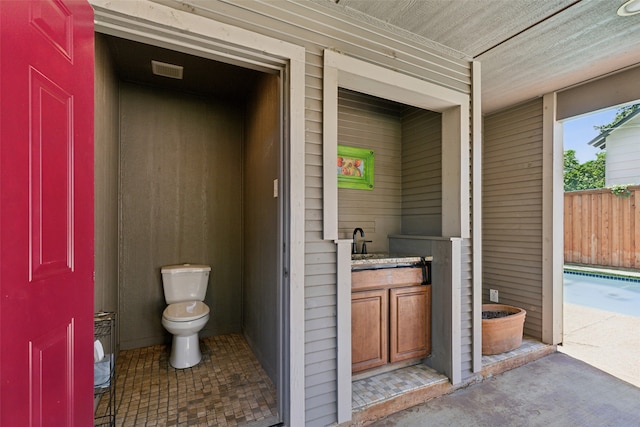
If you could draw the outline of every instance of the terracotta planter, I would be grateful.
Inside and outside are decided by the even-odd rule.
[[[488,355],[499,354],[519,348],[522,343],[523,329],[526,313],[524,309],[512,306],[500,304],[482,304],[482,311],[504,311],[514,313],[503,317],[482,320],[482,355]]]

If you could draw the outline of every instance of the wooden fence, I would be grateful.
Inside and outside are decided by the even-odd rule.
[[[640,210],[635,202],[640,199],[640,186],[627,187],[631,194],[627,197],[623,197],[612,194],[611,190],[606,189],[566,192],[564,196],[564,259],[566,263],[640,269]]]

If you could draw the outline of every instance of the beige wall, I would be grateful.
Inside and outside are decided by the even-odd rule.
[[[489,302],[489,289],[499,290],[499,302],[524,308],[527,312],[524,333],[538,339],[542,339],[542,235],[542,153],[543,106],[542,99],[537,99],[485,117],[484,123],[483,170],[483,302]]]
[[[283,196],[274,197],[274,180],[279,178],[279,159],[281,144],[279,76],[264,74],[246,108],[245,145],[243,160],[243,224],[244,246],[242,259],[243,269],[242,328],[249,344],[274,383],[278,384],[278,337],[279,325],[278,321],[280,264],[282,266],[279,218],[279,204]]]
[[[209,322],[201,336],[240,331],[241,315],[241,283],[242,231],[241,222],[243,113],[241,107],[218,103],[193,96],[122,83],[121,88],[121,142],[120,303],[120,342],[123,349],[161,343],[170,338],[160,323],[165,304],[160,272],[161,266],[186,262],[211,265],[212,270],[205,302],[212,309]]]
[[[95,34],[95,134],[94,138],[95,150],[95,259],[95,278],[94,311],[108,311],[117,312],[118,298],[118,173],[119,151],[119,128],[118,81],[113,68],[104,36]]]
[[[374,190],[338,189],[338,231],[346,238],[352,238],[354,228],[361,227],[365,233],[365,239],[373,241],[367,244],[368,252],[388,252],[387,235],[392,234],[399,234],[401,226],[401,204],[402,198],[401,183],[401,150],[402,146],[401,105],[355,92],[339,89],[338,108],[338,143],[342,145],[368,149],[374,152]],[[362,246],[358,244],[359,252]]]
[[[338,144],[373,150],[375,157],[374,190],[338,189],[338,230],[343,238],[352,238],[354,228],[361,227],[365,232],[365,239],[374,241],[367,244],[368,252],[389,252],[388,235],[406,234],[440,236],[442,231],[441,222],[442,196],[441,187],[442,183],[441,114],[412,107],[339,88],[338,107]],[[363,239],[358,235],[358,242]]]
[[[403,141],[402,160],[402,234],[433,236],[442,236],[442,125],[440,113],[414,108],[410,108],[404,112],[402,120],[402,137]]]

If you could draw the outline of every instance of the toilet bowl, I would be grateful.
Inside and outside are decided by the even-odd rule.
[[[170,359],[170,363],[174,368],[181,369],[192,367],[198,364],[201,360],[201,354],[199,346],[199,339],[198,334],[208,322],[210,309],[207,305],[199,301],[190,301],[171,304],[165,308],[162,318],[162,324],[166,330],[173,335]]]
[[[203,302],[206,294],[209,275],[211,268],[205,265],[182,264],[162,267],[161,269],[165,300],[168,305],[163,312],[161,321],[164,328],[173,335],[170,357],[169,361],[172,367],[179,369],[189,368],[198,364],[201,360],[201,354],[198,334],[206,325],[209,319],[210,311],[209,307]]]

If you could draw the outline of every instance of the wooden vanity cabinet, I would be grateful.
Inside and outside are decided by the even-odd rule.
[[[352,307],[351,311],[352,339],[352,372],[357,372],[395,362],[427,356],[431,351],[431,285],[422,285],[423,271],[419,268],[398,268],[352,272]]]
[[[356,372],[386,364],[388,359],[388,290],[382,290],[352,292],[352,371]]]
[[[395,362],[425,356],[431,353],[431,336],[429,313],[431,305],[431,286],[414,286],[390,289],[390,302],[389,319],[390,339],[389,362]]]

